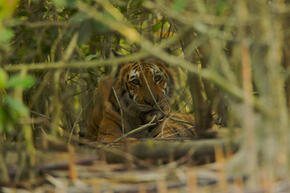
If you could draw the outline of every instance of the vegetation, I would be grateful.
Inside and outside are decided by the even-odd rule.
[[[289,24],[290,18],[290,2],[286,0],[246,0],[242,1],[222,0],[104,0],[0,0],[0,7],[0,180],[1,184],[15,184],[22,180],[34,180],[39,177],[36,166],[43,152],[49,151],[51,144],[63,142],[72,156],[72,146],[77,146],[76,142],[80,143],[85,132],[85,123],[89,107],[93,101],[98,82],[101,77],[114,71],[117,64],[150,56],[157,57],[170,65],[182,68],[177,96],[172,105],[177,110],[194,114],[197,128],[206,130],[215,125],[222,128],[217,132],[226,131],[221,134],[223,138],[239,145],[239,151],[226,161],[227,176],[247,176],[246,186],[258,188],[262,186],[271,192],[277,182],[289,181],[290,167],[290,57],[289,53],[290,37]],[[112,50],[125,56],[116,58],[112,55]],[[17,165],[17,173],[12,171]],[[95,148],[102,149],[98,143]]]

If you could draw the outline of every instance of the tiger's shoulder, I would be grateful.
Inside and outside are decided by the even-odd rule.
[[[96,139],[96,138],[98,134],[98,128],[103,118],[105,110],[105,108],[110,108],[111,104],[109,101],[109,98],[111,93],[110,88],[112,88],[114,82],[114,78],[110,75],[107,75],[99,80],[98,83],[98,88],[94,97],[93,103],[88,107],[88,110],[86,122],[86,137],[92,139]]]

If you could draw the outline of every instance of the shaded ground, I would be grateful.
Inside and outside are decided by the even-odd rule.
[[[67,192],[71,193],[78,192],[114,192],[118,193],[125,192],[212,192],[267,192],[267,188],[269,184],[262,183],[254,189],[247,188],[244,185],[247,180],[245,176],[230,177],[226,174],[225,170],[227,162],[231,159],[232,155],[229,150],[226,153],[225,149],[236,151],[236,145],[227,143],[221,139],[212,139],[191,141],[187,140],[165,140],[161,141],[153,140],[145,140],[108,145],[94,143],[83,140],[73,139],[73,145],[68,146],[64,143],[50,141],[49,144],[38,146],[37,161],[34,169],[38,176],[32,180],[19,180],[16,182],[8,184],[2,184],[3,188],[0,190],[5,193],[16,192],[24,193],[29,192]],[[280,185],[275,186],[275,192],[289,192],[289,184],[282,182],[276,182]],[[14,162],[10,164],[10,177],[14,179],[20,167],[16,167]],[[23,169],[24,173],[28,170]]]

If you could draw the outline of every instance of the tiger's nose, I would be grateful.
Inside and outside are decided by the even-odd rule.
[[[147,105],[154,106],[155,104],[155,102],[152,96],[148,96],[150,97],[146,97],[144,101],[145,104]],[[158,99],[155,98],[156,102],[158,102]]]

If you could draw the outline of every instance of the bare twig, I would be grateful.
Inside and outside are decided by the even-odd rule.
[[[3,156],[3,150],[2,145],[1,143],[0,152],[0,176],[3,182],[9,182],[10,178],[9,180],[9,175],[7,167],[6,162]]]
[[[122,140],[122,139],[127,137],[131,135],[139,132],[142,131],[147,128],[153,126],[157,124],[155,123],[153,123],[156,117],[157,116],[153,116],[152,120],[146,124],[143,125],[133,130],[132,130],[125,134],[120,137],[112,142],[112,144],[115,143],[116,143]],[[111,145],[111,143],[109,144]]]
[[[104,59],[89,61],[73,61],[68,63],[60,61],[61,62],[52,62],[29,64],[6,65],[4,68],[7,71],[17,71],[21,70],[25,67],[28,71],[37,70],[48,70],[52,69],[69,68],[88,68],[102,66],[107,65],[111,65],[115,63],[122,63],[134,60],[137,60],[144,57],[148,56],[150,54],[143,52],[139,52],[141,53],[137,53],[122,57],[109,59],[103,60]]]
[[[121,120],[122,134],[123,136],[125,134],[124,121],[124,116],[123,109],[119,100],[119,97],[118,97],[116,92],[113,86],[112,89],[112,90],[115,98],[119,106],[121,116]]]
[[[65,27],[75,25],[79,25],[78,23],[74,23],[67,21],[45,21],[27,22],[25,21],[19,24],[20,25],[24,25],[31,28],[38,28],[47,27],[56,26]]]

